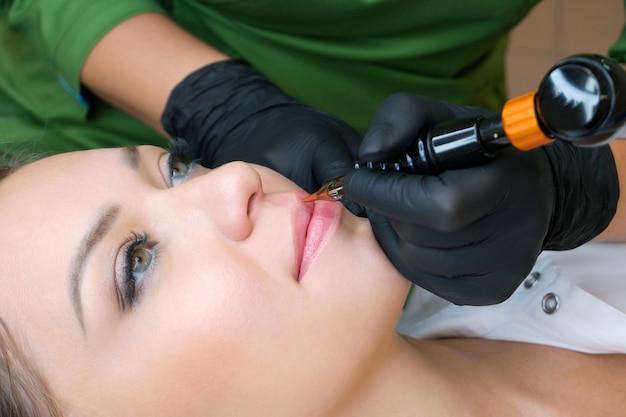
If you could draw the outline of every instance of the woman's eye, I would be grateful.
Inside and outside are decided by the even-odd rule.
[[[170,175],[172,179],[172,185],[174,186],[178,185],[185,179],[191,170],[191,165],[184,162],[179,159],[175,159],[172,163],[170,167]]]
[[[170,186],[178,186],[188,178],[194,168],[197,161],[193,159],[188,142],[180,138],[175,138],[170,145],[168,160],[168,165],[170,177]]]
[[[153,246],[150,247],[142,246],[147,244],[147,237],[141,237],[137,236],[125,250],[124,270],[122,280],[119,284],[119,288],[123,310],[129,308],[136,304],[144,286],[154,262],[155,255]]]
[[[131,269],[134,274],[138,274],[143,273],[148,269],[152,261],[152,253],[148,250],[144,248],[137,248],[131,255]]]
[[[193,163],[186,163],[179,159],[171,161],[170,168],[170,173],[172,184],[172,186],[176,186],[182,183],[189,174],[193,166]]]

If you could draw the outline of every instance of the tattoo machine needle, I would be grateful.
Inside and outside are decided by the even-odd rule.
[[[513,98],[506,102],[500,114],[447,121],[435,125],[426,132],[418,135],[415,141],[397,161],[365,164],[366,168],[432,175],[436,175],[446,170],[474,166],[487,161],[496,156],[498,152],[511,146],[524,152],[551,143],[556,139],[580,146],[597,146],[606,144],[617,137],[625,137],[626,107],[626,72],[619,64],[603,56],[592,54],[580,54],[565,58],[555,64],[543,78],[537,91]],[[317,192],[303,198],[304,203],[318,200],[337,201],[349,197],[343,188],[343,176],[325,183]]]
[[[343,191],[343,177],[339,177],[329,181],[315,193],[311,194],[303,199],[302,202],[311,202],[319,200],[332,201],[337,201],[342,199],[345,195]]]

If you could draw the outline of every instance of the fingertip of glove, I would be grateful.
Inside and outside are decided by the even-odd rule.
[[[365,207],[364,207],[353,201],[348,199],[341,200],[345,208],[347,209],[353,214],[356,216],[361,217],[366,217],[367,215]]]

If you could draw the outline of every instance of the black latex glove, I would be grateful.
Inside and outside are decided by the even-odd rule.
[[[195,71],[178,84],[171,93],[161,119],[164,128],[171,136],[185,139],[190,145],[192,154],[200,156],[200,163],[208,167],[215,167],[234,160],[241,160],[270,167],[286,176],[309,192],[313,192],[328,180],[342,175],[354,166],[354,160],[361,136],[347,124],[316,108],[302,103],[287,95],[243,60],[229,60],[212,64]]]
[[[575,247],[593,238],[607,226],[614,214],[619,194],[616,169],[608,146],[582,149],[559,141],[525,153],[509,147],[494,159],[479,166],[444,172],[437,176],[429,176],[363,169],[350,172],[343,180],[344,191],[357,203],[366,207],[375,235],[389,258],[402,274],[416,284],[456,304],[485,305],[501,302],[508,298],[530,271],[542,249],[567,249]],[[494,113],[475,107],[459,106],[424,97],[401,93],[390,97],[380,107],[359,151],[359,161],[392,161],[414,141],[420,131],[441,121]]]

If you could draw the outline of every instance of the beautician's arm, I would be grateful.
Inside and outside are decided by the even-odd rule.
[[[116,26],[99,41],[88,56],[82,69],[81,76],[82,83],[98,96],[134,116],[167,137],[159,119],[164,110],[169,95],[176,85],[190,73],[208,64],[228,59],[225,55],[191,35],[166,16],[158,13],[145,13],[133,17]]]
[[[214,167],[236,159],[268,166],[288,177],[311,193],[328,180],[342,175],[353,167],[353,158],[361,138],[354,129],[329,114],[300,102],[286,94],[245,61],[232,59],[187,32],[168,17],[157,13],[145,13],[123,21],[102,38],[90,52],[82,69],[81,80],[84,86],[106,101],[134,116],[165,136],[183,138],[189,143],[191,155],[198,157],[203,166]]]

